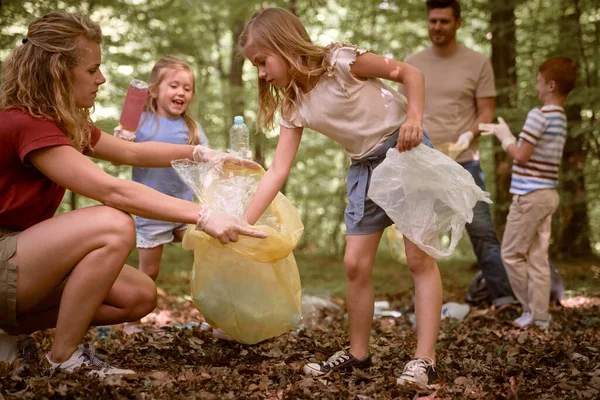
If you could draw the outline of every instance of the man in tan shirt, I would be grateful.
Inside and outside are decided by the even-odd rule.
[[[408,56],[405,61],[421,70],[425,76],[425,88],[426,98],[424,112],[424,128],[437,148],[451,156],[473,175],[476,183],[485,191],[483,176],[479,161],[478,138],[480,133],[478,127],[479,123],[489,123],[494,116],[495,96],[494,77],[491,64],[487,56],[467,48],[456,41],[456,31],[461,27],[460,5],[457,0],[427,0],[426,5],[428,12],[428,31],[432,46],[420,52]],[[514,299],[501,257],[500,245],[493,226],[488,205],[483,202],[478,202],[474,209],[473,221],[466,226],[492,301],[496,307],[513,302]]]

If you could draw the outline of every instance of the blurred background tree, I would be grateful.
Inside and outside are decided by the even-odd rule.
[[[193,66],[196,77],[197,100],[193,107],[193,114],[207,132],[212,147],[221,151],[228,147],[228,130],[234,115],[244,115],[253,132],[251,138],[255,159],[268,168],[277,140],[278,130],[258,130],[254,127],[257,105],[256,70],[238,54],[235,44],[243,26],[254,11],[267,6],[288,8],[303,20],[314,42],[325,45],[332,41],[351,42],[380,54],[401,60],[409,54],[429,46],[426,24],[426,12],[423,0],[290,0],[268,1],[238,0],[87,0],[0,0],[0,62],[21,42],[30,21],[48,11],[57,9],[87,13],[102,26],[105,37],[103,48],[103,69],[108,81],[101,89],[94,115],[95,122],[106,132],[111,132],[116,124],[129,80],[133,78],[146,79],[154,62],[168,54],[180,56]],[[516,133],[520,130],[528,110],[538,104],[535,83],[539,64],[549,56],[566,55],[575,58],[579,66],[578,86],[568,99],[569,134],[561,169],[561,204],[553,223],[553,241],[551,248],[554,257],[585,257],[600,252],[600,132],[598,128],[600,113],[600,4],[595,0],[566,0],[562,2],[535,0],[463,0],[463,24],[458,37],[463,44],[490,56],[496,74],[498,94],[496,115],[504,116]],[[341,147],[315,132],[307,131],[284,191],[299,210],[306,229],[298,250],[307,254],[342,255],[344,247],[345,172],[349,162]],[[481,159],[488,189],[492,193],[495,223],[501,236],[510,200],[508,189],[511,165],[495,138],[487,137],[481,139]],[[94,201],[67,193],[59,212],[90,205]],[[99,166],[109,173],[126,179],[130,178],[130,167],[117,167],[96,159]],[[474,258],[466,237],[454,257]]]

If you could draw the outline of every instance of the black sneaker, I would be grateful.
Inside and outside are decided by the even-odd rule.
[[[304,374],[315,376],[323,376],[333,371],[344,372],[352,372],[353,369],[363,369],[371,366],[371,358],[369,354],[365,360],[358,360],[350,353],[342,351],[338,351],[326,361],[306,364],[303,368]]]
[[[412,360],[405,365],[402,375],[397,380],[397,384],[402,385],[415,385],[420,388],[427,389],[431,388],[431,386],[437,379],[437,374],[433,360],[427,357],[422,358],[417,358]]]

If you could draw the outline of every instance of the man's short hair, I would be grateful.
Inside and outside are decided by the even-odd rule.
[[[574,88],[576,83],[577,69],[576,62],[569,57],[563,57],[553,57],[543,62],[540,66],[538,71],[543,76],[546,81],[555,81],[559,93],[565,96],[569,94]]]
[[[458,20],[461,18],[461,9],[460,4],[458,0],[426,0],[426,7],[429,13],[433,9],[448,8],[448,7],[452,8],[455,19]]]

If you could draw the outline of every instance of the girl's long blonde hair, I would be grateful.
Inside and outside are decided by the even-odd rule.
[[[2,76],[0,86],[0,109],[17,108],[37,118],[43,118],[53,121],[65,134],[75,148],[81,151],[89,147],[93,126],[90,116],[90,109],[77,107],[73,98],[72,70],[78,63],[82,54],[81,39],[84,38],[97,43],[102,44],[102,34],[100,26],[86,16],[62,12],[51,12],[33,21],[29,26],[26,41],[13,50],[2,66]]]
[[[158,93],[158,89],[167,74],[171,70],[181,70],[188,71],[191,75],[193,84],[192,87],[192,98],[190,103],[194,101],[195,97],[195,76],[189,64],[174,56],[168,56],[161,58],[153,67],[148,82],[148,94],[144,110],[154,113],[156,129],[155,135],[158,130],[159,121],[158,118],[158,110],[157,99],[150,93]],[[188,144],[199,144],[198,127],[194,119],[188,114],[189,106],[181,115],[188,129]],[[147,116],[139,124],[143,124]]]
[[[297,100],[301,93],[300,85],[308,85],[310,81],[326,72],[328,65],[326,58],[328,52],[325,47],[313,44],[305,28],[299,18],[287,10],[280,8],[268,8],[254,13],[241,34],[238,45],[242,52],[246,45],[251,44],[267,52],[281,56],[286,63],[291,80],[287,88],[279,88],[262,79],[258,79],[259,98],[258,126],[266,128],[272,127],[274,123],[274,116],[280,106],[283,119],[290,119],[294,113]]]

